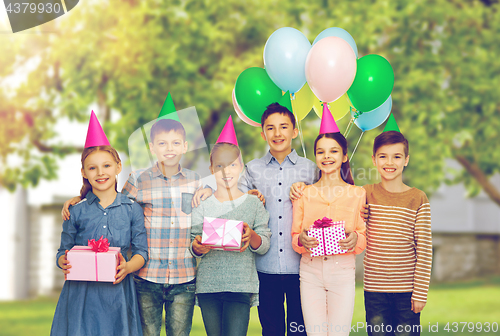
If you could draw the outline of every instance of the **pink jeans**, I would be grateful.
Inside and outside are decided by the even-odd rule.
[[[354,307],[355,289],[355,255],[351,254],[345,255],[337,255],[318,257],[311,257],[307,255],[302,255],[300,266],[300,287],[302,307],[305,327],[308,336],[331,335],[349,335]]]

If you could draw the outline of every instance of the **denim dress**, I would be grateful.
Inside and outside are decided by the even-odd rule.
[[[143,335],[142,331],[133,276],[129,274],[120,283],[115,285],[110,282],[76,281],[71,280],[65,281],[56,309],[50,335],[56,336],[69,335],[73,336],[80,335],[132,336]],[[107,238],[111,247],[120,247],[123,257],[128,261],[126,252],[131,248],[132,255],[139,254],[147,261],[148,256],[147,247],[147,239],[144,224],[143,210],[139,205],[122,194],[118,193],[113,203],[104,209],[99,203],[99,199],[90,191],[81,202],[70,208],[71,218],[64,222],[60,247],[57,254],[56,263],[61,255],[76,245],[86,246],[89,239]]]

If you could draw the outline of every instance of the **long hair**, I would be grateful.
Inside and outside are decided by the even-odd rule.
[[[241,157],[241,153],[239,147],[235,145],[230,143],[220,142],[221,143],[216,143],[212,148],[210,154],[210,166],[213,166],[213,157],[216,155],[222,154],[220,153],[225,151],[227,156],[231,155],[230,158],[234,158],[235,159],[239,158],[241,163],[242,162]]]
[[[347,141],[343,135],[339,132],[334,133],[327,133],[318,135],[315,141],[314,146],[314,153],[316,157],[316,150],[318,141],[323,138],[327,138],[335,140],[341,147],[342,151],[342,155],[347,155],[347,145],[348,147]],[[341,168],[341,177],[345,182],[349,184],[354,185],[354,181],[350,167],[349,160],[348,158],[346,162],[342,163]],[[321,170],[320,172],[320,178],[321,176]]]
[[[114,159],[117,164],[122,162],[116,150],[110,146],[95,146],[93,147],[88,147],[83,150],[81,158],[82,169],[84,169],[84,162],[87,157],[91,154],[97,151],[104,151],[110,153]],[[82,200],[91,189],[92,191],[92,187],[89,181],[84,177],[82,177],[83,181],[83,185],[80,191],[80,197]],[[115,189],[117,192],[117,181],[115,181]]]

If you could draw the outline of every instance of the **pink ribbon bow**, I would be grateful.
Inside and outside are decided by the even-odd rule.
[[[332,219],[325,217],[324,217],[321,219],[316,220],[313,224],[313,228],[325,228],[333,225],[333,223]]]
[[[107,238],[104,238],[104,240],[102,235],[97,241],[94,239],[88,240],[88,246],[92,248],[92,251],[97,252],[108,252],[109,248],[109,244],[110,245]]]

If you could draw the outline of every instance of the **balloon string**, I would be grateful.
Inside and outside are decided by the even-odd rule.
[[[351,117],[351,118],[344,134],[344,136],[346,139],[350,131],[350,129],[354,120],[354,117]]]
[[[364,131],[363,131],[360,136],[356,145],[354,149],[350,159],[350,163],[352,163],[352,160],[357,148],[364,133]]]
[[[304,144],[302,131],[301,124],[299,118],[298,118],[296,113],[294,111],[295,118],[296,118],[299,131],[299,138],[301,142],[302,147],[304,156],[304,158],[307,158],[306,153],[305,146]]]

